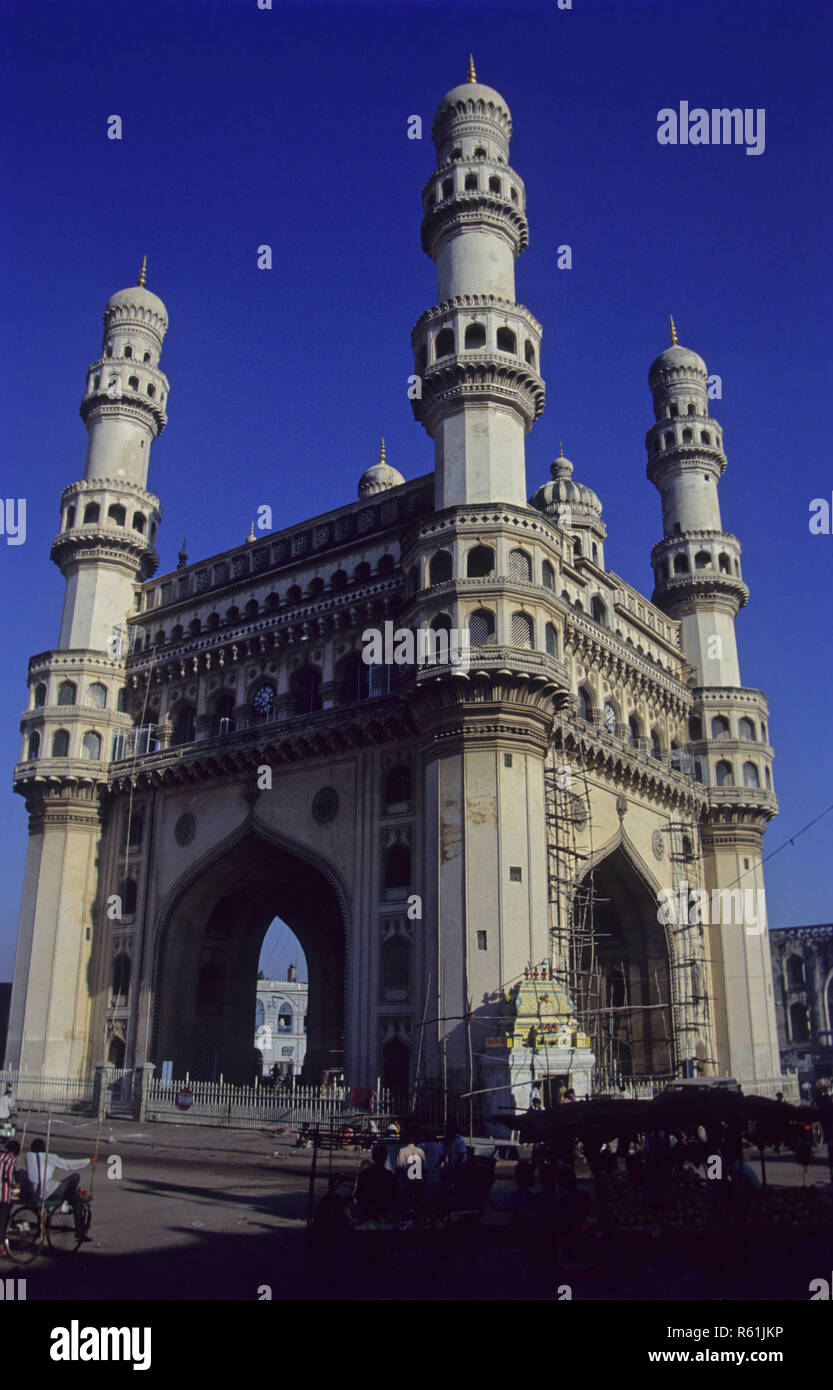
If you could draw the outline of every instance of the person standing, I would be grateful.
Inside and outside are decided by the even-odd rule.
[[[7,1144],[5,1149],[0,1155],[0,1256],[8,1256],[9,1252],[6,1240],[6,1236],[14,1183],[14,1172],[15,1160],[20,1151],[20,1146],[16,1140],[10,1140]]]

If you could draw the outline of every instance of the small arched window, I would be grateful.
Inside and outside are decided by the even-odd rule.
[[[511,623],[512,645],[519,648],[530,649],[534,646],[534,631],[532,619],[526,614],[517,612],[512,615]]]
[[[704,569],[712,566],[712,557],[710,553],[705,551],[698,551],[695,555],[695,569]]]
[[[82,756],[86,759],[94,761],[100,761],[102,742],[101,737],[96,731],[88,731],[83,735],[82,742]]]
[[[126,520],[126,511],[123,505],[118,504],[114,504],[108,508],[108,516],[117,526],[124,527]]]
[[[388,771],[385,782],[385,801],[386,807],[410,802],[412,793],[412,775],[410,767],[401,764],[395,766]]]
[[[525,343],[524,354],[526,363],[532,367],[535,368],[536,363],[534,346],[530,340],[526,340]]]
[[[711,723],[711,739],[717,739],[727,737],[730,731],[729,720],[724,716],[713,716]]]
[[[496,176],[491,176],[489,179],[489,191],[498,196],[501,196],[501,184],[500,179]]]
[[[65,730],[57,730],[53,735],[52,742],[51,757],[67,757],[69,753],[69,733]]]
[[[450,178],[443,180],[442,187],[442,199],[447,200],[453,196],[453,180]]]
[[[791,1039],[796,1042],[809,1041],[809,1025],[806,1005],[797,1002],[790,1005],[790,1025]]]
[[[398,843],[389,847],[385,852],[383,862],[383,885],[385,890],[393,890],[409,887],[411,883],[411,857],[410,848],[406,845]]]
[[[616,734],[618,725],[618,716],[617,711],[612,702],[606,701],[603,708],[603,728],[609,734]]]
[[[787,985],[789,989],[800,989],[804,987],[805,981],[805,971],[803,959],[796,955],[791,955],[787,958],[786,965]]]
[[[60,706],[66,706],[75,705],[76,701],[77,688],[74,682],[68,681],[62,681],[59,685],[57,703]]]
[[[131,971],[131,961],[129,955],[125,952],[119,952],[113,961],[112,978],[112,993],[114,1001],[119,1000],[126,1001],[129,994]]]
[[[76,509],[74,505],[67,508],[65,523],[65,529],[69,529],[74,525],[75,519]]]
[[[759,773],[756,764],[750,761],[746,761],[743,766],[744,786],[748,788],[758,788],[760,785]]]
[[[693,440],[693,432],[689,427],[683,428],[682,437],[683,443],[690,444]]]
[[[147,384],[147,396],[154,399],[156,391],[155,385],[151,384]]]
[[[755,726],[752,720],[747,717],[742,717],[739,721],[738,727],[740,739],[750,741],[756,741],[756,733]]]
[[[95,682],[88,687],[86,699],[86,706],[100,710],[106,708],[107,702],[107,688],[103,683]]]
[[[581,686],[578,691],[579,716],[584,722],[592,722],[592,713],[594,706],[593,694],[589,687]]]
[[[133,348],[129,344],[124,346],[123,351],[123,356],[127,359],[132,359],[133,355]]]
[[[510,190],[510,196],[513,203],[517,204],[519,200],[517,191],[513,186]]]
[[[664,443],[666,448],[672,448],[675,444],[675,436],[673,432],[666,432],[664,436]]]
[[[765,766],[765,781],[767,789],[771,789],[772,785],[771,774],[769,766]]]
[[[435,345],[435,354],[437,359],[453,354],[455,350],[455,335],[453,329],[449,328],[444,328],[437,334]]]
[[[631,745],[635,747],[639,746],[642,735],[641,726],[638,718],[632,714],[628,720],[629,735]]]
[[[40,732],[34,731],[29,735],[27,750],[27,760],[33,760],[39,757],[40,745]]]
[[[171,739],[171,745],[179,745],[192,742],[194,738],[195,724],[195,711],[193,706],[187,703],[182,703],[178,708],[174,718]]]
[[[478,175],[475,173],[468,173],[465,177],[464,187],[467,192],[477,191],[479,187]]]
[[[429,566],[429,585],[435,585],[451,581],[452,576],[452,558],[450,552],[442,550],[432,556]]]
[[[381,958],[382,988],[384,1000],[392,1002],[401,1001],[408,998],[411,974],[411,948],[407,937],[396,931],[388,936],[382,945]]]
[[[86,505],[83,512],[83,520],[82,524],[86,525],[98,523],[100,516],[100,508],[99,504],[94,502]]]
[[[145,533],[146,517],[140,512],[134,512],[132,520],[132,529],[141,534]]]
[[[368,698],[369,692],[369,676],[370,668],[363,660],[361,654],[353,652],[338,666],[337,677],[338,704],[344,704],[351,703]]]
[[[651,743],[651,752],[653,757],[657,759],[661,758],[662,754],[662,742],[658,730],[653,728],[650,735]]]
[[[693,715],[689,717],[689,737],[692,742],[696,742],[702,740],[703,734],[701,717]]]
[[[529,556],[522,550],[516,549],[510,552],[508,559],[508,574],[511,579],[523,581],[532,581],[532,564]]]
[[[591,603],[591,615],[594,621],[603,626],[608,626],[608,618],[606,605],[599,596],[593,596]]]
[[[547,623],[545,630],[545,645],[547,654],[554,658],[558,658],[558,636],[557,631],[552,623]]]
[[[730,557],[724,552],[722,552],[719,557],[719,570],[724,573],[731,573],[731,564]]]
[[[507,327],[501,327],[497,329],[496,340],[498,350],[508,353],[515,354],[517,350],[515,333]]]
[[[712,441],[710,433],[707,431],[701,431],[701,441],[705,446],[710,446]]]
[[[669,414],[670,418],[677,418],[679,413],[678,407],[677,403],[671,403],[669,410]]]
[[[573,542],[573,555],[574,559],[580,558],[582,555],[582,546],[580,538],[575,538]]]
[[[47,695],[47,687],[45,683],[39,682],[36,686],[34,692],[34,708],[40,708],[45,707]]]
[[[481,146],[477,146],[474,151],[474,158],[487,158],[487,149]]]
[[[465,331],[464,345],[467,350],[475,350],[485,348],[486,340],[486,329],[484,324],[477,322],[468,324]]]
[[[127,691],[125,687],[120,687],[117,693],[117,702],[116,707],[118,712],[126,712],[128,708]]]
[[[295,671],[290,679],[290,690],[293,697],[293,706],[294,714],[299,715],[314,712],[322,708],[321,687],[321,671],[317,668],[310,666],[304,666]]]
[[[188,632],[190,636],[197,636],[201,631],[201,621],[199,618],[195,618],[189,623]]]
[[[494,573],[494,551],[489,547],[482,545],[477,545],[467,553],[466,572],[468,578],[478,578],[490,576]]]
[[[293,1011],[291,1006],[285,1002],[280,1005],[278,1015],[278,1029],[282,1032],[287,1033],[292,1031],[293,1021]]]
[[[472,613],[469,619],[469,637],[471,646],[482,646],[495,642],[495,622],[493,613],[485,609],[479,609]]]
[[[133,390],[138,391],[139,387],[139,381],[138,376],[132,375],[128,379],[128,386]]]
[[[554,591],[555,585],[555,573],[552,565],[548,560],[544,560],[542,567],[542,585],[549,590]]]
[[[693,402],[689,402],[687,406],[687,415],[690,417],[694,417],[696,414],[696,407]]]
[[[722,760],[716,764],[716,785],[719,787],[730,785],[734,782],[732,766],[728,761]]]

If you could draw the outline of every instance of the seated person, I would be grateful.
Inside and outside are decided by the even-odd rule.
[[[356,1202],[360,1220],[381,1219],[390,1216],[394,1204],[396,1180],[394,1174],[386,1166],[388,1154],[384,1144],[375,1144],[371,1151],[371,1164],[360,1171],[356,1187]]]
[[[57,1204],[66,1201],[73,1210],[76,1232],[82,1239],[89,1239],[84,1234],[84,1205],[78,1194],[79,1170],[89,1165],[95,1159],[71,1160],[63,1159],[53,1152],[46,1153],[43,1139],[34,1139],[26,1160],[27,1175],[34,1189],[37,1201],[50,1200]],[[60,1181],[53,1178],[55,1169],[69,1173],[69,1176]]]
[[[539,1200],[531,1190],[535,1180],[535,1168],[528,1160],[521,1160],[515,1167],[515,1189],[504,1197],[501,1205],[503,1211],[511,1213],[522,1220],[528,1219],[539,1211]]]

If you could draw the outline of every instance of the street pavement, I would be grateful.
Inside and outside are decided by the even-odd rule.
[[[491,1264],[486,1279],[464,1260],[460,1268],[432,1268],[430,1262],[391,1276],[386,1253],[372,1268],[330,1267],[323,1281],[309,1271],[306,1219],[312,1150],[293,1150],[294,1135],[107,1119],[102,1125],[93,1188],[92,1241],[71,1257],[44,1253],[25,1269],[2,1261],[0,1275],[26,1275],[28,1299],[219,1300],[408,1298],[555,1299],[556,1288],[537,1286],[511,1265]],[[718,1261],[704,1241],[644,1236],[636,1244],[611,1236],[587,1242],[574,1266],[557,1277],[569,1282],[573,1298],[807,1298],[808,1281],[830,1269],[828,1231],[806,1237],[786,1232],[776,1244],[753,1233],[735,1234]],[[52,1116],[50,1149],[65,1158],[87,1157],[95,1149],[98,1121],[86,1117]],[[316,1199],[326,1192],[328,1169],[352,1179],[364,1154],[319,1154]],[[805,1177],[792,1155],[767,1159],[767,1179],[771,1185],[800,1186]],[[815,1187],[830,1183],[826,1164],[817,1150],[805,1180]],[[494,1204],[512,1187],[513,1163],[499,1162]],[[31,1115],[25,1141],[46,1133],[46,1116]],[[81,1185],[89,1189],[91,1168],[81,1172]],[[760,1172],[750,1149],[746,1158]]]

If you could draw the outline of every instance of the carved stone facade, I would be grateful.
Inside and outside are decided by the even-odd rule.
[[[709,417],[702,360],[674,344],[650,368],[657,424],[649,433],[649,474],[662,492],[666,536],[654,556],[658,588],[652,601],[605,567],[602,504],[561,452],[546,483],[527,501],[523,439],[544,407],[540,325],[514,298],[514,261],[527,242],[523,184],[507,163],[512,120],[500,94],[472,80],[446,95],[434,123],[439,166],[424,190],[423,246],[438,265],[438,300],[415,327],[416,415],[435,442],[435,471],[407,483],[382,457],[360,480],[358,500],[297,525],[154,577],[157,500],[145,491],[150,442],[163,425],[167,383],[157,368],[167,311],[142,283],[108,302],[103,359],[92,367],[83,412],[91,438],[85,481],[67,488],[55,556],[68,580],[60,646],[33,659],[15,787],[28,801],[31,829],[9,1041],[11,1059],[55,1073],[86,1071],[117,1038],[127,1063],[173,1060],[175,1072],[250,1078],[257,961],[263,935],[275,915],[290,924],[308,956],[309,998],[305,1076],[343,1068],[354,1086],[382,1081],[405,1094],[424,1076],[467,1094],[482,1089],[495,1009],[531,967],[545,962],[607,1073],[634,1076],[696,1070],[762,1080],[779,1075],[767,938],[738,923],[663,922],[661,893],[762,883],[761,834],[775,810],[765,696],[739,686],[732,619],[745,598],[735,539],[722,532],[715,485],[725,466],[720,429]],[[467,633],[471,643],[464,666],[441,657],[420,666],[365,664],[365,632],[396,628]],[[126,381],[138,356],[144,367],[124,398],[100,400],[102,365],[112,359]],[[528,1095],[530,1076],[512,1076],[506,1095]],[[86,488],[99,510],[88,522],[78,509]],[[561,1079],[570,1075],[569,1051],[558,1058]]]

